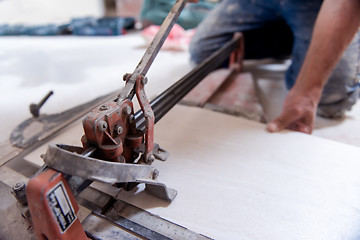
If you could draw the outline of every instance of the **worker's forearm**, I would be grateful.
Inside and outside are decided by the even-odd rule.
[[[301,70],[294,86],[290,91],[285,100],[283,110],[279,117],[274,120],[267,125],[267,130],[271,132],[277,132],[285,128],[310,134],[313,130],[316,111],[320,100],[323,88],[328,78],[344,51],[351,41],[359,28],[360,22],[360,0],[324,0],[315,25],[311,42]]]
[[[360,26],[360,0],[325,0],[319,13],[314,29],[311,43],[302,68],[296,81],[295,88],[302,91],[309,91],[315,95],[315,99],[318,101],[321,95],[321,92],[327,80],[336,64],[344,51],[353,38]]]

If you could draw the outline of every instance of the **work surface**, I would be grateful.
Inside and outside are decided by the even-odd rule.
[[[171,205],[142,192],[140,188],[135,194],[121,191],[117,197],[201,234],[218,239],[360,239],[360,148],[316,137],[287,131],[277,134],[266,133],[264,124],[196,108],[177,106],[155,126],[155,141],[170,152],[170,158],[164,163],[155,162],[154,166],[159,169],[160,175],[158,180],[179,191],[178,196]],[[87,101],[122,86],[122,74],[133,70],[145,50],[138,47],[144,44],[140,37],[132,35],[121,38],[84,38],[31,38],[2,39],[0,48],[1,101],[3,113],[0,117],[3,135],[0,142],[4,141],[15,126],[29,116],[28,104],[36,102],[52,88],[56,95],[44,105],[43,113],[55,113]],[[167,53],[162,51],[149,72],[149,83],[145,89],[151,98],[155,96],[190,70],[187,53]],[[51,142],[80,145],[82,131],[80,123],[76,123],[67,131]],[[41,165],[40,154],[45,152],[46,145],[25,158],[35,164]],[[359,140],[357,124],[351,128],[338,134],[351,134]],[[335,129],[340,127],[321,127],[320,131]],[[349,121],[357,120],[355,115]]]
[[[287,132],[272,134],[265,132],[263,124],[206,110],[181,106],[177,106],[166,115],[155,127],[155,141],[170,152],[170,157],[165,163],[157,162],[153,165],[161,172],[158,180],[179,191],[174,203],[169,204],[143,192],[141,187],[133,192],[118,191],[117,197],[168,220],[197,232],[216,239],[327,239],[360,239],[360,179],[359,175],[360,163],[359,159],[360,153],[359,148],[299,133]],[[82,127],[74,125],[72,129],[53,140],[57,143],[73,143],[79,142]],[[25,158],[31,162],[41,165],[39,154],[45,151],[45,146]]]
[[[156,140],[172,154],[167,162],[155,165],[160,171],[159,180],[178,190],[179,194],[174,203],[166,207],[156,206],[156,202],[134,195],[120,194],[121,198],[125,199],[156,214],[196,231],[218,239],[360,239],[360,179],[359,175],[360,163],[360,149],[342,144],[299,133],[287,132],[279,134],[269,134],[264,131],[264,125],[246,120],[203,110],[178,107],[156,126]]]

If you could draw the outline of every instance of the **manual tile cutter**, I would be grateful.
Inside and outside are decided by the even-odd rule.
[[[172,86],[149,103],[144,90],[144,86],[147,82],[146,74],[169,32],[187,1],[179,0],[175,4],[156,35],[133,73],[124,75],[125,86],[117,98],[94,109],[83,119],[84,134],[81,140],[83,147],[77,147],[57,144],[49,145],[44,158],[45,166],[29,182],[26,188],[27,199],[35,232],[38,239],[88,239],[76,215],[78,208],[75,197],[94,180],[113,184],[130,190],[140,183],[146,183],[146,191],[163,199],[171,201],[175,198],[177,192],[156,181],[159,172],[150,165],[156,159],[164,161],[169,154],[153,142],[154,124],[163,116],[209,73],[221,65],[232,53],[232,58],[239,55],[238,49],[242,49],[242,39],[241,34],[235,35],[228,43]],[[135,94],[140,104],[141,110],[134,114],[132,99]]]

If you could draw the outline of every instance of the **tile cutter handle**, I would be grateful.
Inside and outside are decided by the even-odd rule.
[[[119,95],[118,102],[120,102],[126,98],[132,99],[135,93],[134,89],[136,82],[137,78],[142,75],[144,78],[147,73],[150,67],[161,48],[166,39],[170,32],[173,26],[176,22],[181,12],[185,6],[187,2],[199,2],[196,0],[177,0],[167,16],[161,26],[160,29],[155,36],[145,52],[142,58],[138,64],[134,71],[128,78],[124,77],[126,80],[126,84],[122,91],[121,91]]]

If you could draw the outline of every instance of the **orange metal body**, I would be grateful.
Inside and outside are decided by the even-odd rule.
[[[26,189],[27,199],[35,232],[37,239],[42,240],[70,240],[68,239],[84,240],[88,239],[76,214],[78,212],[79,208],[68,184],[62,173],[50,169],[32,178],[28,183]]]

